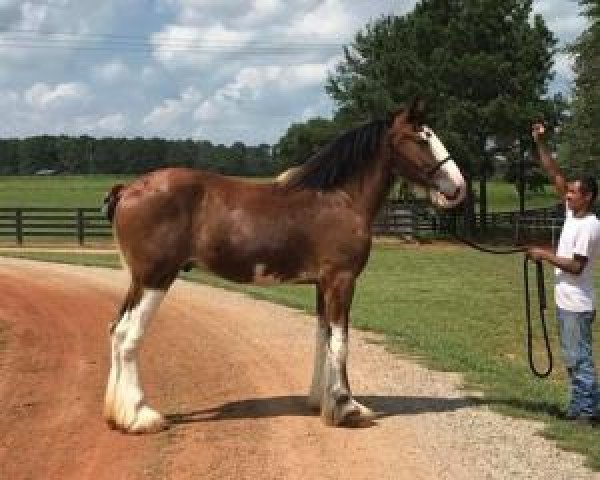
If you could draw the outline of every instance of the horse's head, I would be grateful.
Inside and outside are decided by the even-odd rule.
[[[456,206],[464,199],[466,191],[465,182],[459,169],[442,143],[431,129],[424,125],[424,101],[417,100],[407,109],[401,110],[394,115],[389,132],[390,145],[392,152],[391,156],[392,170],[408,180],[426,188],[433,203],[441,208],[450,208]]]

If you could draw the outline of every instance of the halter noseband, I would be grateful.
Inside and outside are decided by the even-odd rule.
[[[432,168],[431,168],[427,174],[427,179],[431,179],[444,164],[450,161],[452,161],[452,157],[448,156],[443,160],[439,162]]]

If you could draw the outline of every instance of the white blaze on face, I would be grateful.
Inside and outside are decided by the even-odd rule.
[[[449,153],[443,144],[431,129],[425,126],[420,135],[427,141],[434,156],[438,163],[444,162],[434,176],[433,179],[436,189],[429,189],[429,195],[433,203],[438,206],[444,208],[448,208],[456,206],[464,199],[466,191],[464,178],[454,161],[450,159]]]
[[[424,126],[422,130],[421,135],[428,143],[431,149],[434,156],[439,163],[447,159],[450,155],[449,153],[443,144],[435,134],[428,126]]]

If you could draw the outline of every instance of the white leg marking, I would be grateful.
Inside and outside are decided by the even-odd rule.
[[[326,355],[327,351],[327,346],[329,339],[329,330],[322,318],[318,318],[316,332],[316,338],[314,364],[314,368],[311,386],[309,394],[308,403],[310,407],[318,409],[320,406],[324,388],[323,381]]]
[[[104,404],[104,416],[111,426],[116,426],[116,421],[114,412],[115,410],[115,399],[117,384],[120,374],[121,366],[119,349],[116,340],[115,335],[111,335],[111,364]]]
[[[145,290],[139,303],[130,312],[125,312],[113,334],[112,343],[111,369],[106,396],[105,414],[108,420],[118,427],[130,432],[143,432],[156,431],[164,428],[165,422],[161,415],[146,405],[139,377],[137,362],[138,347],[149,322],[164,297],[165,292],[156,290]]]
[[[370,409],[353,399],[348,383],[346,370],[348,351],[348,337],[343,328],[334,326],[331,330],[331,335],[327,351],[326,364],[324,368],[325,376],[325,383],[321,405],[321,415],[327,425],[337,425],[349,421],[353,422],[371,419],[375,416]]]
[[[339,425],[350,415],[354,413],[358,413],[358,409],[354,406],[351,400],[351,395],[345,377],[345,373],[347,354],[347,336],[342,327],[332,325],[326,357],[326,364],[324,368],[325,374],[323,396],[321,404],[321,415],[324,422],[328,425]]]
[[[332,368],[334,375],[332,381],[332,385],[334,389],[340,388],[344,388],[344,385],[342,372],[346,365],[347,355],[348,351],[347,338],[343,328],[338,326],[332,326],[331,330],[330,345],[330,352],[332,363]]]

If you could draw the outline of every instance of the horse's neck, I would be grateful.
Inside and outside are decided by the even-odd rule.
[[[384,156],[379,156],[372,167],[346,185],[345,189],[352,199],[357,209],[363,212],[369,225],[372,224],[376,215],[389,192],[391,185],[390,171],[386,168],[387,160]]]

